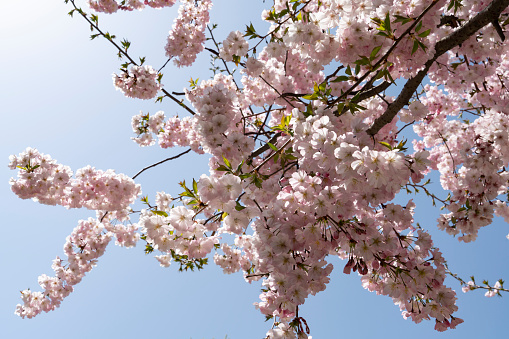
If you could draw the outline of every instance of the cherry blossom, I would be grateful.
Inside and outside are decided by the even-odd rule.
[[[28,318],[55,309],[92,267],[114,236],[118,246],[131,247],[144,243],[146,253],[152,253],[161,267],[180,265],[179,270],[202,269],[210,257],[227,274],[242,272],[246,282],[261,281],[262,291],[255,307],[274,322],[266,338],[311,338],[308,326],[299,309],[309,296],[326,290],[334,268],[346,274],[357,273],[364,288],[379,295],[389,296],[405,318],[413,321],[432,320],[437,331],[453,329],[464,321],[457,317],[456,292],[445,284],[448,274],[460,281],[465,292],[484,287],[488,298],[506,290],[501,279],[492,286],[466,282],[449,271],[446,259],[435,245],[428,229],[435,226],[463,242],[474,242],[498,215],[508,222],[509,146],[509,44],[501,25],[507,27],[509,1],[441,0],[416,1],[278,0],[261,16],[270,26],[266,33],[258,32],[252,24],[217,41],[209,24],[212,0],[183,0],[165,46],[165,54],[177,67],[190,66],[205,49],[225,66],[208,80],[194,81],[181,92],[166,91],[160,81],[162,74],[150,66],[137,66],[123,48],[113,45],[128,64],[113,82],[128,98],[153,99],[159,91],[178,105],[180,115],[167,117],[163,111],[132,116],[133,140],[141,146],[182,147],[209,156],[209,172],[191,183],[180,182],[181,193],[158,192],[154,198],[142,197],[142,210],[130,208],[142,189],[129,177],[87,166],[73,174],[70,168],[31,148],[17,156],[11,156],[9,168],[18,170],[18,178],[10,180],[13,192],[23,199],[31,198],[41,203],[96,210],[98,218],[80,222],[64,246],[68,264],[57,258],[53,265],[57,277],[40,276],[39,283],[45,292],[24,291],[15,314]],[[413,218],[417,205],[403,193],[422,193],[444,208],[435,225],[421,225]],[[101,12],[172,6],[175,1],[97,1],[89,1],[91,9]],[[431,171],[439,172],[442,192],[425,180]],[[392,96],[385,93],[398,80],[399,95]],[[413,149],[402,134],[413,128]],[[340,268],[331,263],[334,256],[344,260]]]

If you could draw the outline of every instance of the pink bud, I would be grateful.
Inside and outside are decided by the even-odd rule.
[[[352,273],[351,272],[352,267],[354,264],[353,258],[350,258],[348,262],[347,263],[344,268],[343,273],[348,274]]]

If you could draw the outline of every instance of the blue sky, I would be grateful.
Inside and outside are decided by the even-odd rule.
[[[179,273],[176,267],[162,269],[154,258],[144,254],[142,246],[131,249],[120,248],[111,244],[97,267],[84,278],[58,310],[24,321],[13,314],[19,300],[19,291],[29,287],[38,291],[37,278],[40,274],[52,274],[51,261],[62,252],[64,241],[80,219],[95,215],[92,211],[40,205],[30,200],[20,200],[10,190],[8,180],[16,173],[7,169],[8,157],[32,146],[76,170],[89,164],[103,170],[111,168],[131,176],[141,168],[178,153],[179,149],[140,148],[131,141],[130,117],[141,111],[154,113],[161,109],[168,115],[185,113],[168,100],[161,104],[126,98],[112,86],[111,74],[121,65],[112,47],[104,40],[89,41],[90,30],[82,19],[66,16],[71,7],[62,1],[25,0],[0,3],[0,29],[2,77],[0,84],[1,119],[3,128],[0,148],[0,196],[2,215],[0,246],[0,338],[140,338],[145,337],[211,339],[227,338],[240,339],[262,338],[270,326],[251,303],[258,301],[260,285],[244,283],[241,274],[225,275],[213,263],[200,272]],[[308,299],[300,313],[307,319],[314,338],[410,336],[414,338],[504,338],[509,304],[507,297],[486,299],[481,290],[463,294],[455,281],[449,279],[449,285],[458,291],[460,309],[457,315],[466,321],[455,330],[442,333],[434,332],[432,322],[415,324],[402,318],[399,310],[390,299],[370,293],[361,287],[359,277],[354,274],[346,276],[341,273],[344,262],[333,260],[336,269],[326,291]],[[500,220],[480,232],[479,240],[471,244],[462,244],[437,230],[435,226],[439,211],[432,208],[429,199],[411,197],[417,202],[416,219],[434,235],[435,244],[441,248],[452,269],[465,278],[473,274],[480,280],[487,279],[493,283],[499,278],[509,278],[507,224]],[[159,67],[165,61],[163,45],[176,13],[176,8],[100,16],[101,25],[120,38],[126,37],[132,42],[131,55],[147,57],[147,63]],[[196,178],[208,171],[206,157],[188,156],[143,173],[136,182],[142,184],[144,194],[153,197],[159,189],[175,195],[179,192],[178,181]],[[230,30],[242,30],[249,21],[258,22],[262,1],[236,1],[237,8],[228,7],[229,1],[217,1],[212,12],[212,21],[219,23],[218,39],[222,41]],[[163,82],[167,90],[180,91],[191,77],[204,79],[210,76],[208,55],[202,55],[196,67],[181,70],[168,65]]]

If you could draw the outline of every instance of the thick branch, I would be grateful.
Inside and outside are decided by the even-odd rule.
[[[354,103],[360,102],[367,99],[377,95],[387,89],[392,83],[386,81],[375,87],[370,88],[370,89],[360,93],[358,99]],[[345,105],[345,107],[343,107],[342,112],[338,112],[336,109],[333,113],[336,115],[342,114],[348,111],[349,107]]]
[[[380,117],[376,119],[372,126],[366,131],[369,135],[374,136],[386,125],[390,123],[397,114],[408,102],[419,85],[427,74],[429,69],[436,59],[446,52],[461,44],[483,27],[492,22],[497,20],[503,10],[509,6],[509,0],[495,0],[463,26],[438,42],[435,46],[435,55],[425,63],[424,68],[413,77],[408,80],[403,89],[395,101],[389,105],[384,113]]]
[[[270,148],[268,144],[271,143],[271,144],[275,144],[277,140],[278,137],[281,136],[281,132],[279,132],[277,133],[263,145],[257,149],[252,152],[248,158],[250,160],[251,160],[258,156]]]
[[[386,53],[373,65],[372,69],[375,70],[385,62],[387,61],[389,57],[392,52],[396,48],[403,38],[409,34],[420,21],[429,10],[439,2],[437,1],[433,1],[414,21],[395,41]],[[340,96],[331,103],[329,104],[329,108],[341,100],[347,97],[347,95],[351,94],[355,88],[363,82],[371,73],[370,71],[361,76],[351,87]],[[372,80],[368,81],[368,84],[373,82],[373,78]]]

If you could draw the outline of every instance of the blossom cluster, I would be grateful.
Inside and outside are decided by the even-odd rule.
[[[157,113],[151,116],[149,113],[145,114],[142,112],[138,115],[133,116],[131,123],[133,131],[137,136],[137,137],[131,139],[141,146],[150,146],[156,143],[153,137],[153,134],[158,134],[162,129],[165,117],[163,111],[158,111]]]
[[[147,5],[153,8],[160,8],[173,6],[177,0],[143,0],[145,1],[137,0],[129,0],[120,2],[113,0],[88,0],[89,6],[94,10],[98,12],[102,12],[110,14],[118,11],[119,10],[124,10],[131,11],[136,9],[139,10],[143,9]]]
[[[132,204],[141,192],[141,186],[134,183],[132,179],[123,174],[116,174],[113,170],[101,171],[89,166],[77,170],[75,178],[72,178],[73,173],[69,167],[59,164],[48,155],[40,153],[36,149],[28,148],[17,156],[11,155],[9,168],[19,170],[17,179],[11,178],[10,182],[12,191],[19,197],[23,199],[31,198],[43,204],[64,206],[68,208],[79,208],[83,207],[94,210],[116,211],[125,209]]]
[[[153,115],[141,113],[132,117],[131,125],[136,137],[130,138],[142,147],[154,145],[157,138],[160,148],[169,148],[177,146],[189,146],[194,151],[199,154],[203,153],[201,146],[203,137],[197,133],[195,127],[197,119],[193,117],[185,117],[181,119],[177,116],[171,117],[165,120],[164,112],[160,111]]]
[[[210,231],[202,222],[194,220],[195,213],[183,206],[180,206],[170,209],[169,213],[164,213],[168,216],[153,213],[147,210],[143,211],[139,221],[137,225],[141,230],[148,244],[155,249],[164,254],[156,257],[162,266],[166,267],[170,265],[172,255],[183,256],[194,259],[199,258],[205,258],[211,251],[217,241],[217,237],[211,236],[207,236],[205,232]]]
[[[161,88],[161,85],[158,78],[158,72],[150,66],[131,66],[128,71],[124,70],[120,75],[116,74],[113,74],[113,79],[115,87],[128,97],[142,99],[153,99]]]
[[[461,102],[452,102],[449,107],[437,106],[438,101],[445,95],[435,88],[429,88],[428,97],[424,101],[430,109],[430,118],[426,121],[414,126],[414,130],[423,138],[422,142],[416,143],[416,147],[431,147],[430,158],[432,168],[439,170],[441,174],[441,183],[444,188],[452,192],[452,196],[447,206],[449,213],[442,214],[438,221],[439,227],[453,235],[463,234],[457,239],[467,242],[475,240],[478,234],[479,229],[490,224],[495,213],[502,216],[506,214],[507,203],[498,199],[500,195],[506,193],[509,180],[509,174],[504,169],[509,160],[508,152],[509,124],[506,113],[498,110],[489,110],[474,122],[466,125],[454,120],[448,121],[446,113],[455,107],[461,107]]]
[[[105,231],[105,226],[95,219],[90,218],[87,220],[80,220],[77,227],[73,231],[67,238],[64,247],[64,252],[67,257],[67,263],[58,257],[53,262],[52,268],[55,272],[55,277],[50,277],[44,274],[39,277],[38,282],[45,292],[33,292],[29,290],[21,291],[23,304],[18,304],[15,313],[23,318],[31,318],[42,312],[48,312],[60,306],[62,300],[70,294],[73,290],[73,286],[79,283],[83,278],[97,263],[97,259],[103,255],[107,246],[111,239],[111,234]]]
[[[249,46],[245,40],[243,34],[239,31],[234,31],[229,34],[226,40],[223,41],[221,49],[219,55],[223,60],[228,61],[232,61],[234,56],[243,56],[247,53]]]
[[[179,8],[179,14],[175,21],[169,34],[165,48],[167,58],[174,58],[174,63],[179,67],[189,66],[194,63],[198,54],[205,49],[203,45],[206,39],[205,34],[205,30],[209,20],[209,12],[212,6],[212,0],[181,0],[182,4]]]
[[[201,146],[205,152],[217,156],[211,160],[211,163],[215,163],[224,156],[234,163],[240,163],[242,158],[247,156],[254,148],[254,144],[253,140],[244,134],[244,131],[253,131],[248,125],[244,130],[245,123],[243,116],[242,97],[240,97],[232,76],[226,76],[222,74],[217,74],[213,79],[206,81],[202,81],[199,86],[190,91],[186,91],[186,97],[192,104],[198,113],[195,115],[196,123],[195,130],[202,139]]]

